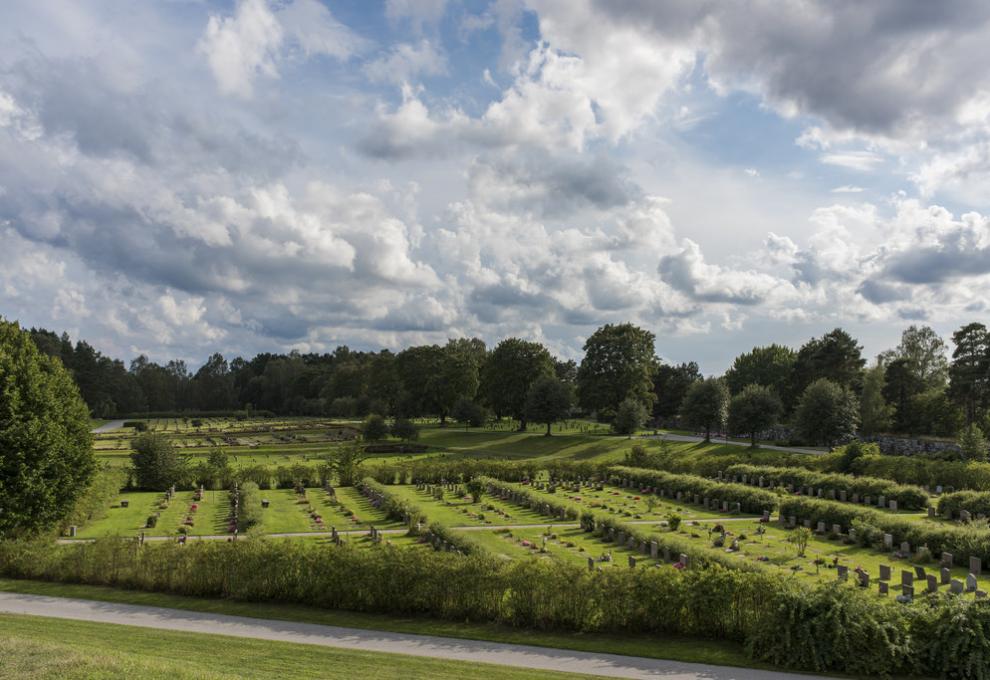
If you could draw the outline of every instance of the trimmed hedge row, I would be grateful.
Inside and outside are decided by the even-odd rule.
[[[713,481],[696,475],[677,474],[656,470],[630,467],[618,465],[609,467],[608,471],[613,481],[616,477],[628,479],[639,488],[647,487],[662,489],[669,494],[681,493],[713,498],[731,503],[739,503],[743,512],[758,513],[776,508],[778,504],[778,496],[773,492],[740,484]]]
[[[874,477],[852,475],[837,473],[824,473],[801,468],[764,466],[737,464],[728,467],[724,472],[731,476],[745,476],[752,481],[762,477],[769,486],[815,487],[838,492],[845,491],[848,495],[870,496],[875,498],[882,495],[887,499],[896,501],[899,508],[915,510],[927,507],[930,495],[918,486],[905,485]]]
[[[990,517],[990,492],[966,491],[959,491],[941,496],[938,503],[938,511],[940,515],[956,518],[961,517],[961,511],[967,511],[974,517],[981,514]]]
[[[427,520],[427,515],[421,508],[408,500],[397,496],[381,484],[370,477],[366,477],[359,482],[357,487],[360,492],[371,500],[373,505],[384,512],[391,518],[405,523],[411,532],[415,531],[418,524],[425,524]]]
[[[568,563],[535,559],[506,561],[483,554],[466,556],[382,546],[373,550],[278,539],[225,542],[198,541],[182,546],[169,542],[140,544],[122,539],[102,539],[90,544],[58,545],[47,542],[0,541],[0,575],[248,601],[296,603],[331,609],[489,623],[565,631],[700,637],[744,642],[752,658],[802,670],[865,677],[916,674],[978,680],[990,680],[990,603],[938,595],[917,598],[913,606],[880,599],[849,585],[833,584],[811,587],[773,573],[720,569],[611,569],[591,571]]]
[[[939,460],[916,456],[865,455],[852,462],[852,471],[856,474],[887,478],[906,484],[926,485],[933,489],[938,486],[983,491],[990,491],[990,463],[972,461],[968,462]]]
[[[893,515],[851,504],[809,498],[791,497],[782,501],[780,511],[781,519],[793,516],[799,521],[807,519],[814,523],[822,521],[830,528],[832,524],[838,524],[844,529],[856,529],[856,540],[859,544],[877,549],[883,549],[883,534],[887,533],[893,536],[895,546],[906,541],[915,549],[925,545],[935,557],[942,552],[949,552],[958,558],[979,557],[984,564],[990,562],[990,534],[987,530],[969,526],[958,526],[906,520]]]

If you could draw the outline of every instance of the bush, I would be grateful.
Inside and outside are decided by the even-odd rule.
[[[391,432],[393,436],[403,441],[414,441],[418,439],[419,435],[419,429],[414,423],[407,419],[398,418],[391,427]]]
[[[382,416],[375,414],[371,414],[365,420],[362,429],[362,435],[365,441],[372,442],[378,441],[385,438],[389,432],[389,428]]]
[[[357,484],[357,488],[367,497],[371,500],[373,505],[384,512],[391,518],[404,522],[412,533],[418,524],[425,524],[427,520],[426,514],[415,504],[396,495],[386,487],[370,477],[366,477]]]
[[[990,518],[990,492],[962,491],[941,495],[938,504],[938,514],[958,518],[963,510],[967,511],[974,517],[981,514]]]
[[[769,491],[738,484],[716,482],[698,476],[674,474],[661,471],[618,466],[609,467],[610,476],[628,479],[638,488],[646,487],[662,489],[672,495],[681,492],[689,496],[696,495],[733,503],[740,503],[742,513],[760,513],[766,510],[773,510],[777,505],[777,496]]]
[[[251,482],[246,482],[238,487],[237,500],[237,526],[238,532],[244,532],[259,524],[262,517],[261,495],[258,485]]]
[[[454,406],[451,412],[451,417],[455,420],[470,427],[480,427],[484,425],[487,418],[487,411],[483,406],[472,400],[465,398],[460,398]]]
[[[612,428],[617,434],[628,435],[632,435],[641,428],[646,419],[647,415],[646,409],[639,400],[631,398],[626,398],[619,406],[612,424]]]

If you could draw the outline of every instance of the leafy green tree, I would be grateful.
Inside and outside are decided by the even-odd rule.
[[[858,422],[859,403],[851,390],[823,377],[809,384],[801,396],[795,412],[794,421],[799,437],[810,443],[831,446],[839,440],[854,436]]]
[[[865,435],[871,435],[889,430],[894,410],[886,401],[883,393],[885,385],[885,368],[879,364],[866,370],[864,374],[863,385],[863,390],[860,401],[860,431]]]
[[[806,552],[807,547],[811,537],[811,531],[806,527],[798,527],[792,531],[786,540],[795,546],[798,557],[804,557]]]
[[[655,352],[655,335],[648,331],[629,323],[616,325],[608,324],[595,331],[584,344],[585,355],[579,367],[577,376],[579,401],[581,406],[589,411],[603,413],[615,410],[624,399],[631,398],[650,408],[655,398],[653,391],[653,378],[658,362]]]
[[[621,402],[615,416],[612,425],[613,430],[617,433],[631,436],[642,427],[647,417],[648,413],[645,406],[638,400],[634,398],[627,398]]]
[[[797,354],[790,348],[775,344],[769,346],[755,347],[749,352],[739,355],[726,373],[725,380],[731,394],[735,395],[751,384],[761,385],[772,388],[781,399],[789,395],[789,390]]]
[[[383,417],[377,414],[370,414],[365,420],[362,427],[362,435],[364,440],[370,442],[375,442],[384,439],[389,434],[389,428]]]
[[[88,409],[71,377],[60,361],[40,353],[29,335],[16,324],[0,319],[0,538],[28,535],[53,527],[71,511],[76,501],[85,491],[95,471]]]
[[[792,382],[792,395],[801,395],[807,386],[819,379],[827,379],[841,386],[850,388],[858,392],[861,386],[862,372],[866,362],[862,355],[862,347],[844,330],[837,328],[819,338],[815,338],[809,341],[799,349],[795,361]]]
[[[958,442],[960,449],[962,459],[969,461],[987,461],[988,446],[987,441],[981,428],[973,423],[964,427],[959,436]]]
[[[546,436],[551,436],[551,430],[552,424],[568,417],[573,406],[574,399],[572,386],[553,376],[545,375],[533,382],[528,394],[525,413],[528,419],[534,422],[546,424]]]
[[[473,399],[479,387],[479,376],[478,353],[475,347],[469,343],[452,340],[443,349],[439,370],[430,378],[429,382],[434,401],[438,407],[441,427],[445,425],[447,416],[460,399]]]
[[[410,420],[402,418],[396,419],[391,428],[391,432],[393,436],[405,442],[414,441],[418,439],[419,435],[419,428]]]
[[[948,379],[948,360],[946,354],[946,344],[938,334],[930,327],[912,325],[902,333],[901,342],[893,352],[894,358],[904,359],[912,376],[922,385],[922,389],[939,389],[944,388]]]
[[[955,346],[949,371],[950,381],[949,396],[963,408],[967,424],[977,422],[986,408],[990,390],[990,335],[983,323],[971,323],[956,331],[951,338]]]
[[[778,423],[783,409],[781,401],[774,388],[763,385],[752,384],[747,386],[730,400],[728,408],[728,426],[730,431],[734,433],[746,433],[750,435],[752,448],[757,448],[759,434],[773,427]]]
[[[715,378],[709,378],[693,383],[687,392],[681,406],[681,417],[686,426],[705,431],[705,441],[709,442],[711,438],[711,431],[719,429],[725,424],[729,399],[729,392],[723,380]]]
[[[679,412],[680,406],[688,390],[693,383],[703,379],[702,375],[696,362],[690,362],[677,365],[662,364],[658,366],[653,383],[653,387],[656,398],[653,409],[653,414],[657,419],[666,420],[675,418]]]
[[[909,431],[914,434],[924,434],[948,437],[955,436],[965,422],[965,417],[958,405],[952,402],[945,390],[941,389],[931,389],[915,395],[909,400],[908,408],[913,429]]]
[[[218,488],[224,486],[230,477],[229,457],[222,447],[218,446],[212,446],[208,455],[207,464],[213,484],[214,488]]]
[[[477,478],[473,478],[466,483],[465,488],[472,498],[472,503],[479,503],[483,495],[485,487],[481,480]]]
[[[131,443],[132,450],[131,459],[138,487],[150,490],[164,490],[182,482],[186,472],[186,459],[182,457],[171,440],[163,434],[148,432],[138,436]]]
[[[407,348],[396,355],[396,367],[402,386],[402,390],[398,410],[405,416],[420,416],[439,413],[440,408],[436,394],[436,382],[435,377],[439,374],[444,358],[443,348],[436,345],[425,345]]]
[[[555,363],[549,351],[539,343],[526,341],[516,338],[507,338],[499,343],[487,356],[482,366],[479,391],[483,399],[490,407],[497,418],[508,416],[519,420],[521,430],[525,430],[527,417],[526,412],[527,398],[532,385],[541,377],[554,375]]]
[[[924,391],[924,385],[911,368],[909,362],[906,358],[895,358],[885,364],[883,394],[885,401],[893,407],[893,415],[892,424],[896,431],[908,433],[921,431],[915,418],[916,414],[912,411],[911,402],[914,397]]]
[[[353,442],[338,446],[329,453],[325,459],[326,467],[336,476],[338,486],[353,486],[355,482],[361,478],[361,465],[368,457],[359,444]]]
[[[487,417],[487,411],[482,405],[471,399],[465,398],[461,398],[454,406],[451,412],[451,417],[455,420],[463,424],[467,427],[480,427],[484,425]]]

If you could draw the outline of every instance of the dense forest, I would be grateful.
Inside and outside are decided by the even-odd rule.
[[[953,352],[931,328],[912,326],[903,332],[901,343],[868,363],[858,342],[841,328],[809,340],[796,350],[776,344],[758,347],[739,355],[724,375],[706,382],[696,363],[667,364],[656,358],[654,334],[630,324],[605,325],[589,337],[581,364],[556,358],[541,344],[510,337],[490,349],[480,339],[455,339],[444,345],[413,346],[396,353],[355,351],[343,346],[327,354],[261,354],[249,359],[212,355],[194,372],[180,359],[158,364],[141,355],[129,363],[103,355],[88,343],[44,329],[29,330],[40,350],[59,359],[69,369],[94,417],[163,413],[217,412],[250,409],[278,414],[361,417],[367,414],[455,417],[470,404],[498,417],[526,418],[529,387],[540,377],[550,377],[574,390],[579,412],[610,421],[625,401],[637,402],[654,422],[669,424],[686,414],[686,395],[708,383],[716,411],[728,409],[728,400],[745,392],[748,386],[762,386],[781,403],[781,421],[787,422],[810,384],[825,379],[855,398],[857,427],[862,433],[895,432],[952,437],[969,423],[985,428],[990,397],[990,335],[983,324],[973,322],[952,334]]]

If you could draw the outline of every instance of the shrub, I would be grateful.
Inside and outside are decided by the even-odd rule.
[[[717,482],[693,475],[685,475],[621,466],[613,466],[608,469],[613,478],[619,477],[628,479],[638,488],[646,487],[663,489],[669,494],[675,494],[679,491],[685,494],[712,498],[731,503],[739,503],[743,512],[757,513],[777,507],[777,496],[769,491],[738,484]]]
[[[963,510],[968,511],[972,516],[982,515],[990,517],[990,492],[961,491],[942,495],[938,502],[938,510],[939,514],[951,517],[958,518]]]

